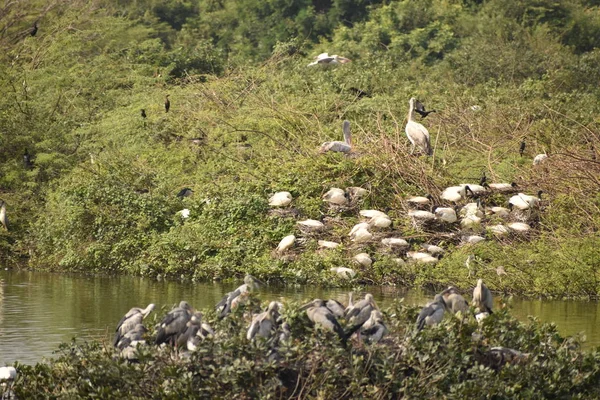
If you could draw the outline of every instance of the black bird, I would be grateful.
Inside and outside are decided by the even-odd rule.
[[[147,115],[145,109],[141,109],[141,117],[143,118],[147,118]]]
[[[482,177],[480,179],[479,185],[484,186],[486,186],[483,184],[487,184],[487,178],[485,172],[485,170],[482,174]]]
[[[370,93],[367,92],[361,89],[354,87],[350,87],[348,90],[354,93],[358,98],[367,97],[371,97]]]
[[[522,157],[524,153],[526,145],[525,141],[523,140],[520,145],[519,152],[520,156]]]
[[[415,111],[420,114],[422,118],[426,118],[430,113],[436,112],[436,110],[434,110],[426,111],[426,110],[423,104],[418,100],[417,99],[415,107]]]
[[[170,103],[169,96],[171,95],[167,94],[165,98],[165,112],[168,113],[170,108]]]
[[[31,155],[29,154],[27,149],[26,148],[23,157],[23,164],[25,169],[29,169],[33,168],[33,163]]]
[[[193,194],[193,190],[191,188],[187,187],[185,187],[178,192],[177,197],[181,199],[182,199],[185,197],[189,197]]]
[[[31,30],[30,34],[32,37],[36,35],[38,31],[38,29],[37,20],[34,24],[33,28]]]

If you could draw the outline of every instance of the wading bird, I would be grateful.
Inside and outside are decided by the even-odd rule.
[[[522,194],[524,193],[519,193],[513,196],[509,200],[509,209],[512,210],[514,206],[520,210],[525,210],[529,209],[534,208],[538,205],[541,200],[541,198],[543,191],[539,190],[537,196]]]
[[[348,197],[346,193],[343,189],[337,188],[332,188],[322,196],[323,201],[336,205],[344,205],[348,203]]]
[[[357,302],[346,312],[346,318],[350,326],[350,330],[354,331],[361,327],[369,318],[372,310],[378,309],[378,308],[371,293],[367,293],[364,299]]]
[[[533,161],[533,165],[537,165],[541,163],[547,159],[548,157],[548,155],[544,153],[542,154],[540,154],[536,155]]]
[[[121,350],[122,355],[128,355],[125,357],[131,359],[129,353],[135,352],[127,349],[130,348],[135,351],[135,347],[139,344],[145,343],[143,336],[147,331],[146,327],[142,323],[138,324],[124,335],[120,339],[116,344],[115,342],[115,347]]]
[[[178,306],[171,310],[163,319],[159,325],[157,331],[157,336],[155,342],[158,345],[166,343],[174,346],[177,342],[178,337],[185,332],[188,327],[187,324],[190,320],[192,316],[192,307],[185,301],[181,301]]]
[[[257,335],[266,339],[269,339],[276,327],[279,308],[278,303],[274,301],[270,302],[266,311],[259,314],[255,315],[249,328],[247,334],[247,340],[253,340]]]
[[[292,234],[285,237],[280,241],[276,249],[276,252],[280,254],[284,253],[287,250],[293,246],[296,240],[296,236]]]
[[[347,339],[346,334],[337,320],[335,316],[329,308],[327,308],[325,300],[320,299],[316,299],[300,307],[300,310],[305,310],[310,321],[317,326],[336,333],[339,337],[343,344],[345,344]]]
[[[477,285],[474,289],[473,294],[473,298],[472,303],[474,307],[479,308],[480,312],[492,313],[493,301],[492,295],[490,291],[484,283],[482,279],[478,279]]]
[[[371,311],[370,317],[361,327],[359,332],[362,339],[367,343],[376,343],[380,341],[387,332],[387,328],[384,323],[382,314],[379,310],[375,309]]]
[[[38,30],[38,26],[37,21],[36,21],[31,29],[30,36],[34,37],[37,34]]]
[[[168,113],[170,109],[171,103],[169,99],[170,95],[168,93],[165,97],[165,101],[164,104],[165,108],[165,112]]]
[[[136,307],[130,309],[122,318],[119,322],[115,331],[115,336],[113,341],[113,345],[116,346],[126,333],[134,329],[138,325],[142,324],[143,319],[153,311],[155,307],[155,305],[151,303],[144,309]]]
[[[320,148],[320,152],[324,152],[331,151],[336,152],[349,153],[352,149],[352,140],[351,136],[350,123],[348,120],[343,120],[343,133],[344,141],[328,141],[323,143]]]
[[[416,146],[417,146],[427,155],[432,155],[432,150],[430,144],[430,139],[428,130],[421,124],[414,120],[415,105],[417,101],[414,97],[409,100],[408,122],[405,127],[405,132],[412,145],[411,154],[413,154]]]
[[[445,309],[445,303],[442,294],[437,294],[432,302],[428,303],[421,311],[417,319],[416,326],[418,331],[422,330],[425,325],[433,325],[438,323],[442,321],[444,315]]]
[[[216,306],[216,310],[220,318],[223,318],[231,312],[232,308],[235,308],[234,304],[239,302],[240,298],[243,294],[259,288],[262,282],[257,279],[250,274],[246,274],[244,278],[244,283],[233,291],[226,294],[222,299]]]
[[[8,232],[9,230],[9,221],[7,216],[6,207],[6,202],[2,200],[0,200],[0,222]]]
[[[447,310],[452,313],[462,312],[464,314],[467,310],[468,312],[469,304],[454,286],[450,286],[441,293]]]

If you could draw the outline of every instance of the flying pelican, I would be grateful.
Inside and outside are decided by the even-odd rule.
[[[379,310],[375,309],[371,311],[370,318],[361,326],[360,331],[360,335],[366,343],[376,343],[380,341],[387,332],[387,328],[383,321],[383,315]]]
[[[328,141],[323,143],[320,148],[320,152],[324,152],[331,151],[336,152],[349,153],[352,149],[352,141],[351,137],[350,122],[347,120],[343,120],[343,131],[344,141]]]
[[[321,299],[316,299],[300,307],[300,310],[305,310],[310,321],[324,329],[332,331],[336,333],[345,345],[347,338],[346,334],[330,309],[326,307],[326,302]]]
[[[165,102],[164,104],[165,108],[165,112],[168,113],[170,108],[170,102],[169,98],[170,94],[167,94],[165,97]]]
[[[171,310],[163,319],[159,325],[157,331],[157,336],[155,342],[158,345],[165,343],[175,345],[179,336],[186,331],[188,322],[189,322],[192,316],[192,307],[185,301],[181,301],[178,306]]]
[[[433,325],[438,323],[442,321],[444,315],[445,309],[445,303],[442,294],[436,294],[433,301],[427,304],[421,311],[417,319],[416,325],[417,327],[417,332],[423,329],[425,325]]]
[[[308,64],[308,66],[321,65],[327,65],[344,64],[350,62],[351,60],[347,58],[337,55],[333,55],[329,56],[327,52],[320,54],[316,56],[314,61]]]
[[[255,315],[249,328],[247,334],[247,340],[253,340],[257,335],[266,339],[270,338],[273,330],[276,326],[276,315],[278,311],[278,303],[274,301],[270,302],[266,311],[259,314]]]
[[[414,113],[417,100],[415,98],[411,98],[409,101],[408,121],[406,125],[405,130],[407,136],[412,145],[411,154],[415,153],[414,152],[415,146],[419,146],[420,149],[424,151],[428,155],[432,155],[432,150],[430,144],[430,139],[428,130],[421,124],[414,120]]]
[[[155,305],[151,303],[144,309],[136,307],[130,309],[122,318],[119,322],[116,329],[115,337],[113,341],[113,345],[116,346],[126,333],[134,329],[138,325],[142,323],[143,319],[153,311],[155,307]]]
[[[328,192],[323,195],[323,201],[336,205],[344,205],[348,203],[348,198],[346,193],[343,189],[337,188],[331,188]]]
[[[281,254],[283,253],[294,245],[296,239],[295,235],[292,234],[285,237],[281,240],[276,249],[277,253]]]
[[[0,222],[8,232],[9,230],[9,223],[6,211],[6,204],[7,203],[2,200],[0,200]]]
[[[484,283],[482,279],[478,279],[477,285],[474,289],[473,294],[473,298],[472,302],[473,306],[479,308],[480,312],[485,312],[492,313],[493,301],[492,295],[490,291]]]
[[[268,199],[269,203],[270,206],[281,207],[282,207],[286,206],[290,204],[293,198],[290,192],[284,191],[280,192],[278,192],[274,194]]]

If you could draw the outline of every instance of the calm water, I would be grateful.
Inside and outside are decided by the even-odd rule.
[[[164,305],[171,306],[181,300],[186,300],[196,308],[213,307],[225,293],[238,285],[204,284],[187,284],[130,277],[91,277],[31,272],[0,271],[0,366],[13,363],[16,359],[23,363],[33,364],[51,356],[61,342],[68,342],[75,336],[86,339],[111,337],[120,318],[132,307],[155,303],[158,309]],[[584,332],[587,338],[587,347],[600,346],[599,306],[598,302],[528,300],[513,299],[513,312],[518,318],[526,319],[528,315],[534,315],[546,322],[554,321],[563,335],[569,335]],[[299,300],[317,298],[335,298],[346,303],[348,290],[310,287],[263,288],[258,296],[265,300],[285,297]],[[373,288],[367,288],[383,307],[398,297],[404,297],[407,304],[423,304],[431,299],[432,295],[417,291],[403,292],[393,288]]]

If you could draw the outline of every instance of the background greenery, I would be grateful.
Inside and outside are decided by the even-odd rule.
[[[523,192],[546,191],[544,207],[532,237],[455,249],[455,242],[441,238],[434,241],[453,251],[434,267],[400,266],[373,247],[367,249],[377,260],[372,269],[360,271],[358,280],[369,283],[467,286],[475,283],[463,263],[469,254],[477,255],[476,271],[493,289],[512,293],[560,296],[596,296],[600,291],[600,164],[598,150],[600,9],[597,1],[505,0],[473,1],[440,0],[368,2],[360,0],[310,1],[208,0],[186,1],[17,1],[5,4],[0,12],[0,197],[6,201],[12,230],[0,230],[0,260],[3,264],[62,271],[101,272],[180,277],[197,280],[238,278],[248,271],[264,279],[294,283],[344,284],[331,276],[330,266],[346,266],[357,250],[349,245],[323,256],[310,239],[302,251],[284,259],[271,255],[280,238],[294,232],[295,219],[269,215],[268,196],[277,190],[290,190],[301,218],[337,217],[319,199],[330,187],[363,186],[371,191],[361,207],[389,209],[397,230],[416,248],[424,240],[407,222],[404,198],[409,195],[439,192],[446,185],[477,180],[484,170],[490,181],[516,181]],[[430,129],[435,150],[433,158],[411,157],[403,129],[408,100],[412,95],[438,111],[422,122]],[[342,119],[351,120],[357,156],[350,158],[316,151],[322,141],[340,138]],[[353,62],[334,68],[306,68],[312,57],[324,51],[349,57]],[[343,213],[328,235],[340,239],[358,219],[356,210]],[[551,157],[546,163],[532,167],[533,156],[546,151]],[[181,201],[175,196],[182,187],[192,187],[194,195]],[[26,149],[35,159],[28,169],[21,160]],[[191,217],[184,221],[176,213],[183,208],[191,209]],[[170,93],[171,111],[165,114],[162,101]],[[517,153],[522,139],[528,143],[524,157]],[[35,21],[40,28],[35,37],[29,34]],[[355,89],[367,91],[372,97],[358,97]],[[499,277],[495,271],[501,265],[508,274]],[[140,117],[142,107],[149,118]]]

